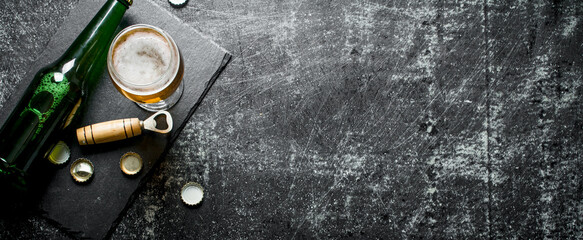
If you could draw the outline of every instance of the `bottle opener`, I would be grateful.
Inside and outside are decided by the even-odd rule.
[[[143,129],[164,134],[169,133],[173,127],[173,121],[169,112],[165,111],[159,111],[143,121],[142,121],[137,118],[131,118],[121,119],[98,123],[90,125],[77,129],[77,138],[80,145],[90,145],[111,142],[125,139],[140,135],[141,135]],[[165,114],[167,127],[166,129],[159,129],[155,118]]]

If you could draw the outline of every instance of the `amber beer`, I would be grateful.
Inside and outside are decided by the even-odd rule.
[[[107,60],[109,75],[114,85],[124,96],[133,101],[146,110],[153,111],[165,110],[171,108],[179,99],[182,94],[182,80],[184,72],[183,61],[178,48],[176,44],[169,34],[154,26],[143,24],[137,24],[124,29],[114,39],[110,47]]]

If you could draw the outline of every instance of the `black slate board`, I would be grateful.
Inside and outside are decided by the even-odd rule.
[[[71,133],[64,137],[71,149],[71,161],[43,176],[43,188],[37,189],[38,203],[43,215],[76,237],[100,239],[105,237],[117,223],[118,218],[132,201],[132,196],[138,187],[146,181],[151,171],[163,157],[220,73],[227,65],[231,57],[226,51],[215,44],[159,6],[146,0],[135,1],[133,6],[127,11],[118,30],[133,24],[142,23],[158,26],[170,34],[178,44],[185,62],[184,92],[180,101],[168,112],[172,113],[174,128],[170,134],[164,135],[146,132],[141,136],[123,141],[99,145],[80,147],[74,140]],[[3,123],[8,112],[13,109],[17,98],[21,96],[23,90],[38,69],[58,58],[82,30],[105,1],[81,1],[72,11],[59,30],[54,35],[45,50],[28,72],[26,80],[22,81],[13,95],[1,112]],[[79,127],[94,123],[123,118],[137,117],[143,120],[152,114],[142,109],[124,97],[113,87],[107,74],[103,74],[98,84],[89,96],[81,119],[76,123]],[[96,170],[92,180],[86,184],[78,184],[73,181],[69,173],[70,164],[80,156],[92,160]],[[144,160],[144,168],[137,176],[129,177],[124,175],[119,168],[119,158],[128,151],[138,152]],[[35,163],[30,171],[36,173],[47,166]]]

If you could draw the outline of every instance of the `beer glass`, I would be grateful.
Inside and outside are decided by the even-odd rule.
[[[178,48],[171,36],[159,28],[145,24],[136,24],[123,29],[114,39],[109,49],[107,59],[108,73],[115,87],[126,97],[144,109],[151,111],[168,110],[180,99],[183,89],[183,84],[182,80],[184,72],[183,61]]]

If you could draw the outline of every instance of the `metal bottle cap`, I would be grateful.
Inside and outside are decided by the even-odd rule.
[[[179,8],[184,7],[188,1],[189,0],[168,0],[168,1],[172,7]]]
[[[198,204],[202,201],[204,195],[204,191],[203,187],[199,184],[195,182],[188,182],[182,187],[181,194],[181,198],[184,203],[190,206],[194,206]]]
[[[120,167],[123,172],[128,175],[134,175],[141,171],[143,165],[143,161],[140,155],[134,152],[128,152],[121,157],[120,162]]]
[[[133,0],[118,0],[118,1],[128,8],[133,4]]]
[[[48,154],[47,159],[52,163],[56,165],[60,165],[68,161],[68,160],[70,156],[70,150],[68,146],[65,142],[61,141],[59,141],[52,149],[50,153]]]
[[[73,162],[70,169],[70,172],[74,180],[80,183],[82,183],[88,181],[92,176],[94,172],[94,167],[92,163],[88,159],[82,158],[80,158]]]

